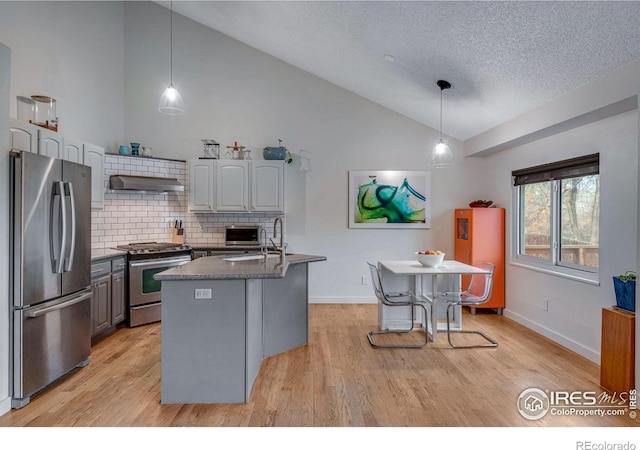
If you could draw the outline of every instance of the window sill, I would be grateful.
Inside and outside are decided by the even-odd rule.
[[[510,265],[539,272],[550,275],[598,286],[600,285],[599,274],[580,271],[564,267],[547,265],[539,265],[529,261],[525,262],[517,260],[511,260]]]

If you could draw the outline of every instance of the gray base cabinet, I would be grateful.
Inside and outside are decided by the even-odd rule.
[[[111,273],[111,282],[112,286],[111,297],[111,322],[113,326],[125,320],[125,272],[123,271]]]
[[[308,343],[308,305],[307,276],[308,264],[300,264],[289,267],[285,278],[279,279],[264,280],[264,308],[263,317],[264,323],[263,336],[265,357],[271,356]]]
[[[91,310],[92,324],[92,337],[108,329],[111,325],[111,275],[108,274],[92,281],[92,306]]]
[[[162,283],[162,346],[161,403],[230,403],[245,402],[246,365],[245,352],[247,330],[244,319],[247,311],[245,299],[245,280],[226,280],[222,281],[179,281]],[[194,289],[212,289],[212,299],[194,299]]]
[[[123,257],[116,257],[116,258],[93,263],[91,267],[92,279],[92,292],[93,296],[92,300],[91,315],[92,321],[91,336],[95,337],[117,325],[126,319],[125,299],[126,271],[126,259]]]
[[[308,325],[307,264],[296,264],[289,267],[284,278],[276,279],[201,280],[162,280],[162,341],[161,404],[188,403],[244,403],[248,401],[263,358],[308,343]],[[196,298],[195,291],[211,290],[211,298]]]

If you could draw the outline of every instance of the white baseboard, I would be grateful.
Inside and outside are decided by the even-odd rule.
[[[309,297],[309,303],[312,304],[377,304],[377,299],[374,297],[322,297],[319,296],[315,297]]]
[[[507,309],[503,309],[503,314],[507,317],[561,345],[590,360],[599,365],[600,363],[600,353],[592,349],[586,347],[560,334]]]
[[[0,416],[4,415],[5,414],[11,410],[11,397],[7,397],[4,399],[0,400]]]

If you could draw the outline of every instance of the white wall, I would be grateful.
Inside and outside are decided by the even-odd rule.
[[[8,387],[9,379],[9,292],[9,275],[8,271],[9,263],[9,233],[8,220],[0,220],[0,267],[4,268],[0,273],[0,383],[0,416],[10,409],[10,400]],[[8,131],[10,71],[11,63],[11,50],[0,42],[0,180],[4,180],[0,189],[0,218],[9,218],[9,135]]]
[[[16,96],[47,95],[56,99],[60,133],[102,146],[109,152],[122,141],[123,131],[123,41],[123,3],[110,1],[102,2],[58,2],[54,1],[34,2],[13,2],[1,1],[0,6],[0,40],[12,49],[12,60],[10,117],[17,117]]]
[[[327,261],[310,265],[310,296],[314,302],[343,302],[374,301],[371,286],[361,286],[361,275],[367,274],[366,260],[411,258],[417,249],[438,248],[450,254],[453,250],[453,208],[466,205],[479,194],[466,166],[481,166],[484,161],[476,158],[462,164],[461,143],[448,139],[458,158],[456,167],[432,172],[432,203],[433,227],[429,230],[348,229],[347,196],[348,171],[382,169],[427,170],[427,153],[438,140],[438,132],[406,118],[179,15],[174,15],[174,84],[182,94],[187,112],[182,116],[163,116],[155,110],[159,97],[169,81],[169,10],[152,3],[131,2],[125,5],[125,136],[127,142],[134,140],[153,147],[155,155],[171,158],[194,158],[202,155],[201,138],[217,139],[223,149],[237,140],[253,149],[253,158],[261,158],[262,148],[283,139],[286,147],[298,157],[295,165],[286,167],[287,240],[290,250],[328,256]]]
[[[511,265],[506,266],[506,290],[507,306],[506,315],[599,363],[601,323],[601,309],[615,304],[612,277],[636,267],[637,217],[637,111],[632,111],[497,154],[488,158],[494,184],[490,197],[509,204],[511,197],[511,171],[518,169],[592,153],[600,153],[601,204],[600,225],[600,285],[596,286]],[[544,311],[541,307],[542,297],[549,298],[549,311]],[[508,208],[506,228],[511,230],[512,208]],[[507,249],[511,247],[511,235],[507,233]]]
[[[503,189],[504,182],[513,168],[520,168],[560,159],[567,155],[585,154],[597,151],[601,153],[603,190],[607,179],[607,192],[602,191],[601,220],[601,286],[590,288],[581,284],[513,267],[507,267],[507,315],[587,357],[599,363],[601,319],[600,307],[615,304],[611,277],[627,270],[638,270],[640,257],[640,242],[638,238],[640,205],[637,179],[640,149],[640,128],[631,117],[637,117],[638,98],[640,94],[640,60],[609,73],[598,79],[464,142],[465,155],[496,155],[487,159],[486,174],[481,178],[494,186],[492,190],[504,200],[512,191]],[[555,303],[562,319],[557,319],[558,314],[542,313],[539,308],[541,295],[550,294],[550,303]],[[636,380],[640,375],[640,345],[636,345]],[[511,294],[516,290],[520,293],[517,298],[511,298]],[[640,343],[640,333],[636,332],[636,341]]]

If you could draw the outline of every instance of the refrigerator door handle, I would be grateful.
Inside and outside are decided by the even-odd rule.
[[[65,271],[71,271],[73,263],[75,251],[76,233],[76,218],[75,197],[72,182],[67,182],[69,183],[65,183],[65,196],[69,196],[70,201],[71,217],[71,235],[70,248],[69,255],[65,259]]]
[[[54,273],[63,273],[64,254],[66,243],[66,207],[64,199],[64,183],[60,181],[54,183],[52,191],[52,197],[50,213],[50,225],[49,230],[51,255],[53,270]],[[58,230],[57,242],[54,235],[54,231],[57,227],[53,224],[61,224],[61,230]],[[56,198],[58,198],[59,207],[55,209]],[[55,243],[59,243],[59,247],[56,248]]]
[[[66,302],[60,303],[53,306],[46,307],[42,308],[26,313],[26,316],[30,318],[35,318],[57,310],[63,309],[86,300],[87,298],[91,298],[92,294],[91,292],[87,292],[79,296]]]

